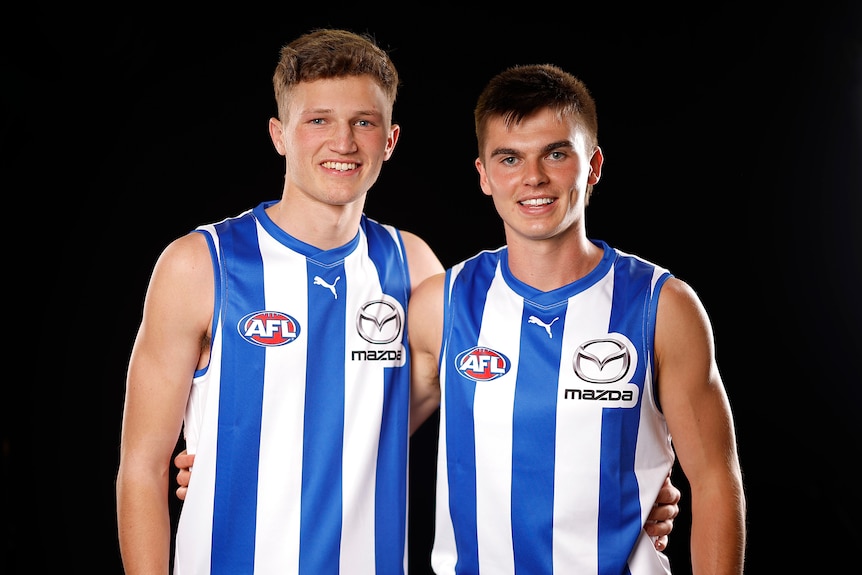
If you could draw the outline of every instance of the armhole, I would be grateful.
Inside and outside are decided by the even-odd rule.
[[[442,334],[440,348],[438,355],[438,373],[442,374],[443,363],[446,353],[446,347],[452,323],[452,313],[450,304],[451,300],[451,292],[454,280],[452,268],[446,268],[445,273],[443,296],[443,317]]]
[[[646,329],[646,341],[648,357],[650,358],[650,371],[651,375],[654,405],[659,412],[662,413],[658,391],[658,384],[656,368],[655,349],[655,337],[657,310],[660,292],[665,282],[674,275],[669,272],[664,272],[657,280],[652,290],[648,309]]]
[[[402,234],[400,229],[392,227],[392,232],[395,240],[396,240],[400,255],[404,277],[405,301],[409,303],[409,300],[412,294],[410,268]]]
[[[206,240],[210,256],[213,269],[214,292],[213,305],[213,312],[211,328],[211,338],[217,337],[217,328],[220,318],[223,294],[222,287],[224,283],[222,275],[223,266],[220,265],[219,256],[219,252],[216,246],[213,236],[213,231],[206,229],[196,229],[194,231],[203,235]],[[211,357],[213,345],[210,341],[210,357],[205,367],[195,371],[194,376],[196,378],[204,375],[208,370],[212,357]]]

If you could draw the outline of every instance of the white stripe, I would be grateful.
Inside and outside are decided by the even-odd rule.
[[[267,349],[261,436],[257,517],[257,537],[255,545],[255,572],[264,575],[278,572],[279,567],[298,564],[299,549],[303,430],[305,395],[305,380],[308,338],[302,336],[292,343]],[[296,319],[301,329],[308,327],[306,261],[301,255],[287,250],[258,225],[258,230],[263,260],[266,309],[286,313]]]
[[[350,349],[365,349],[367,343],[358,336],[355,326],[356,318],[349,315],[346,319],[346,369],[345,381],[352,383],[345,390],[345,412],[343,453],[343,510],[355,511],[353,516],[343,516],[340,566],[341,572],[373,575],[375,564],[374,546],[375,542],[375,498],[376,464],[383,405],[383,367],[370,361],[350,361]],[[373,269],[365,251],[366,244],[363,240],[360,244],[362,251],[352,253],[345,262],[345,276],[342,281],[348,280],[347,307],[348,313],[359,309],[367,300],[370,292],[380,292],[379,279],[371,274],[363,276],[363,270]],[[357,293],[357,287],[362,287],[365,291]]]
[[[511,506],[512,451],[513,410],[519,353],[507,354],[512,363],[507,374],[491,381],[477,383],[474,404],[474,417],[477,485],[484,486],[477,491],[477,523],[479,559],[483,569],[490,566],[495,573],[514,573],[514,550],[512,538]],[[495,301],[493,313],[484,312],[478,345],[487,345],[487,338],[494,339],[494,350],[519,350],[523,300],[507,288],[498,268],[487,294],[487,301]],[[483,557],[496,559],[490,564]]]
[[[554,569],[558,572],[594,573],[597,569],[597,540],[601,435],[601,410],[585,402],[564,400],[564,389],[583,387],[581,383],[570,366],[577,346],[596,335],[596,326],[608,326],[610,313],[609,300],[603,294],[613,289],[611,274],[598,283],[570,299],[564,326],[562,350],[562,363],[557,410],[554,516]],[[560,488],[569,485],[578,487],[574,489]]]

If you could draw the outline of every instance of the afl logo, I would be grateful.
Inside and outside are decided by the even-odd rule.
[[[501,353],[489,348],[478,346],[460,353],[455,359],[455,365],[461,375],[475,381],[489,381],[506,374],[509,370],[511,365],[509,359]]]
[[[383,300],[375,300],[363,304],[357,313],[356,324],[357,331],[362,338],[373,344],[387,344],[393,342],[400,336],[402,329],[402,317],[400,311],[393,303]]]
[[[253,344],[265,347],[279,346],[293,342],[300,335],[300,327],[296,319],[282,312],[261,310],[244,316],[237,324],[238,331],[245,340]]]
[[[579,346],[575,352],[573,359],[573,366],[578,377],[587,382],[601,384],[613,383],[621,380],[628,374],[631,361],[631,355],[626,345],[615,339],[596,339],[588,341]]]

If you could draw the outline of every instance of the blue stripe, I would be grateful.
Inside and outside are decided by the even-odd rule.
[[[218,433],[211,558],[213,575],[233,575],[252,572],[254,568],[259,449],[266,349],[248,343],[239,336],[236,325],[249,310],[265,310],[262,282],[262,262],[258,248],[254,219],[247,216],[218,226],[222,257],[221,262],[226,291],[231,293],[224,317],[223,357],[218,420]],[[227,261],[235,265],[227,268]]]
[[[475,440],[473,425],[473,408],[476,382],[462,376],[455,365],[450,365],[447,370],[449,375],[445,389],[447,410],[446,417],[447,471],[450,488],[449,508],[453,521],[457,556],[456,573],[479,573],[477,523]],[[494,275],[498,258],[486,257],[468,261],[454,282],[453,291],[470,290],[466,296],[452,295],[450,300],[459,306],[452,308],[449,318],[457,318],[447,326],[452,331],[448,353],[452,360],[461,352],[477,345],[486,295]],[[459,497],[458,501],[453,498],[456,492]]]
[[[639,386],[638,404],[631,408],[604,408],[602,417],[600,498],[598,541],[598,574],[628,573],[627,557],[641,531],[639,490],[634,467],[640,420],[640,407],[643,400],[643,387],[647,358],[640,355],[635,370],[629,381]],[[609,331],[621,333],[627,336],[639,354],[644,354],[644,320],[649,302],[652,267],[632,257],[617,257],[614,273],[614,289]]]
[[[512,481],[511,504],[515,573],[553,573],[554,467],[546,465],[548,461],[555,461],[556,402],[562,344],[562,330],[558,327],[564,325],[566,308],[562,306],[549,309],[541,309],[527,302],[522,313],[519,357],[525,361],[523,370],[519,369],[515,392],[513,423]],[[544,322],[558,328],[551,338],[543,328],[529,323],[529,316],[536,316]]]
[[[308,260],[307,269],[308,295],[308,318],[306,332],[308,340],[301,497],[301,529],[299,555],[299,573],[310,575],[337,574],[341,555],[333,550],[340,550],[342,523],[342,463],[344,428],[345,376],[345,308],[347,285],[343,263],[337,266],[323,267]],[[335,284],[340,297],[335,298],[329,290],[313,284],[313,278],[318,275],[329,284]]]
[[[384,399],[378,455],[375,492],[375,556],[377,573],[388,574],[403,574],[406,546],[406,516],[409,425],[409,384],[410,366],[408,354],[405,366],[398,368],[387,368],[384,383]],[[406,310],[409,291],[407,268],[399,251],[391,236],[382,227],[365,220],[362,227],[368,237],[369,255],[378,272],[383,292],[399,301],[402,309]],[[404,316],[403,323],[402,341],[406,343],[407,322]]]

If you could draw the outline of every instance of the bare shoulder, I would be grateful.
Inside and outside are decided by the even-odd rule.
[[[201,233],[193,232],[173,240],[161,253],[155,265],[148,289],[145,308],[164,317],[181,317],[197,326],[207,326],[207,320],[211,317],[215,292],[214,285],[214,272],[208,244]]]
[[[693,288],[687,283],[676,278],[669,278],[662,288],[659,299],[656,321],[655,346],[656,365],[659,375],[659,386],[663,403],[667,402],[666,391],[715,381],[717,374],[714,339],[710,320],[701,300]]]
[[[202,275],[212,277],[212,268],[209,248],[203,234],[196,232],[192,232],[174,240],[163,250],[156,264],[156,269],[172,276],[176,275],[182,278],[191,279],[198,275]]]
[[[413,233],[402,230],[401,233],[403,239],[409,267],[411,279],[411,288],[415,289],[426,279],[431,276],[442,272],[444,268],[438,257],[424,239]]]
[[[700,298],[692,287],[684,281],[673,277],[667,280],[661,290],[659,298],[657,321],[661,324],[670,325],[684,324],[689,322],[708,328],[710,323],[707,313]]]

